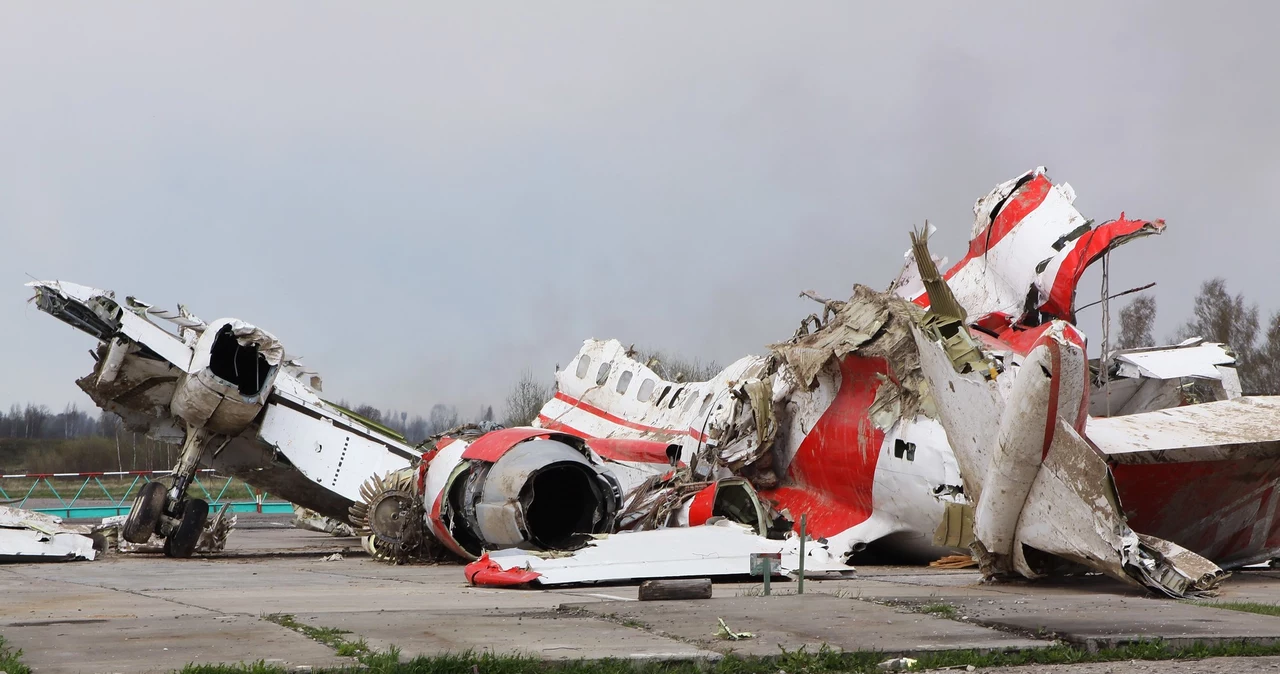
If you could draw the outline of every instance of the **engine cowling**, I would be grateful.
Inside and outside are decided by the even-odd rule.
[[[280,365],[282,350],[275,338],[262,330],[234,319],[222,319],[209,325],[194,345],[190,370],[179,380],[170,405],[171,412],[191,426],[222,435],[233,436],[244,430],[263,408]]]

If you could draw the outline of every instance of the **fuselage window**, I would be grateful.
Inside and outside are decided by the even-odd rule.
[[[634,374],[630,371],[624,371],[619,378],[616,387],[616,392],[619,394],[625,394]]]
[[[641,384],[638,390],[637,396],[637,400],[641,402],[647,402],[652,396],[653,391],[655,387],[655,381],[652,379],[645,379]]]
[[[591,362],[591,358],[586,354],[580,356],[576,370],[576,376],[580,379],[585,379],[589,370]]]
[[[596,380],[596,385],[604,385],[606,382],[610,373],[611,364],[607,362],[601,364],[597,373]]]

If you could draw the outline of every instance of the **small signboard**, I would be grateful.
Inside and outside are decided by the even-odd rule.
[[[764,576],[778,574],[780,570],[781,562],[781,552],[774,552],[772,553],[750,553],[750,571],[751,575]]]

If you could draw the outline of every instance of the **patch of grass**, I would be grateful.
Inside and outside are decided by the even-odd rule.
[[[30,674],[31,670],[21,663],[20,659],[23,652],[19,649],[14,649],[7,647],[4,639],[0,636],[0,670],[9,674]]]
[[[958,618],[958,612],[956,608],[950,604],[940,603],[935,603],[920,607],[918,611],[922,613],[926,613],[953,620]]]
[[[260,660],[253,663],[242,663],[230,665],[223,664],[215,665],[207,665],[189,664],[182,669],[178,670],[179,674],[280,674],[288,671],[277,665],[267,665],[264,661]]]
[[[352,657],[359,657],[368,655],[372,652],[364,639],[348,640],[343,636],[350,633],[350,631],[326,627],[317,627],[298,622],[292,614],[270,614],[262,617],[266,620],[300,633],[309,638],[334,649],[339,656]]]
[[[401,662],[399,650],[363,655],[359,667],[313,671],[317,674],[452,674],[478,671],[487,674],[775,674],[780,670],[793,674],[877,673],[877,663],[900,654],[864,651],[847,653],[824,647],[818,650],[784,651],[773,657],[747,657],[729,655],[714,663],[699,662],[639,663],[627,660],[545,661],[532,656],[468,652],[415,658]],[[1043,664],[1066,664],[1139,660],[1188,660],[1212,657],[1251,657],[1280,655],[1280,645],[1252,645],[1241,642],[1174,648],[1158,641],[1137,643],[1092,652],[1075,645],[1056,645],[1039,649],[1001,652],[949,651],[911,655],[918,660],[917,670],[970,665],[977,667],[1000,667]],[[282,674],[288,670],[260,663],[210,666],[189,665],[180,674]]]
[[[1275,616],[1280,616],[1280,605],[1251,602],[1228,602],[1206,601],[1189,601],[1188,603],[1199,606],[1253,613],[1262,615]]]

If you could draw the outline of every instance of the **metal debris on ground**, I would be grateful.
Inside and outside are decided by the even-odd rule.
[[[108,551],[116,551],[122,553],[160,553],[165,551],[165,540],[154,534],[144,542],[136,543],[121,535],[121,531],[128,519],[128,514],[104,518],[100,524],[92,527],[93,534],[103,537]],[[225,549],[228,536],[237,523],[238,519],[237,515],[230,513],[229,504],[224,504],[217,514],[205,522],[193,551],[207,554],[220,552]]]
[[[0,506],[0,562],[87,561],[94,560],[97,554],[89,526],[63,524],[62,518],[6,506]]]
[[[723,618],[718,618],[719,628],[718,635],[722,638],[729,640],[735,641],[754,638],[754,634],[750,632],[735,632],[728,627]]]
[[[899,671],[910,670],[916,667],[918,663],[916,659],[905,657],[897,657],[882,662],[877,665],[878,669],[885,671]]]

